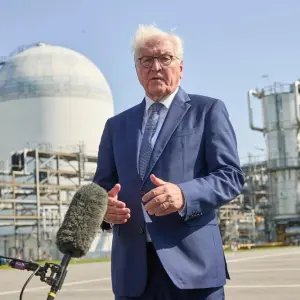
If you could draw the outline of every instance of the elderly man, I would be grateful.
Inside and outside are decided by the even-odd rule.
[[[109,203],[105,219],[102,225],[103,230],[113,228],[112,261],[112,285],[116,300],[127,299],[146,300],[224,300],[224,286],[229,276],[223,251],[221,238],[216,216],[216,209],[232,200],[241,192],[244,182],[237,151],[236,137],[223,102],[217,99],[187,93],[180,86],[183,70],[183,52],[181,39],[175,35],[167,33],[153,26],[140,26],[134,38],[134,59],[138,79],[145,91],[145,97],[139,104],[111,118],[107,122],[100,141],[97,170],[94,181],[108,191]]]

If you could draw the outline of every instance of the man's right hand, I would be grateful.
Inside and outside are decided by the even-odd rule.
[[[116,184],[108,193],[108,204],[107,211],[104,218],[105,221],[112,224],[122,224],[127,222],[127,221],[130,217],[130,209],[126,208],[126,204],[123,202],[118,200],[118,194],[121,188],[120,184]]]

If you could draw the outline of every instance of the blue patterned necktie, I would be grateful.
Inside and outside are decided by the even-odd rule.
[[[140,149],[139,164],[139,169],[140,175],[142,179],[144,178],[149,161],[152,151],[151,140],[156,130],[159,119],[159,114],[160,110],[163,106],[163,104],[159,103],[153,103],[150,107],[149,109],[150,115],[147,121],[145,128],[141,145]]]

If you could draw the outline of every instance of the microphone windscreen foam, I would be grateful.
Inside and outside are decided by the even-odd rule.
[[[80,187],[75,194],[66,213],[64,220],[56,235],[56,244],[60,252],[64,254],[69,254],[73,257],[77,257],[78,258],[84,256],[88,252],[95,237],[100,228],[102,222],[107,209],[108,196],[106,191],[97,184],[95,182],[87,185]]]

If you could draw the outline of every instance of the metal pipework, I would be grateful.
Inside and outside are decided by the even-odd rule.
[[[260,96],[262,95],[255,90],[249,90],[248,93],[248,104],[249,120],[249,124],[251,129],[257,131],[263,132],[264,130],[264,128],[261,128],[254,125],[253,114],[253,109],[251,103],[252,105],[252,99],[251,101],[252,96],[256,96],[258,98],[262,97]]]
[[[299,125],[300,122],[300,94],[299,96],[300,90],[299,91],[300,87],[300,81],[295,81],[293,84],[293,91],[295,95],[295,108],[296,118]]]

